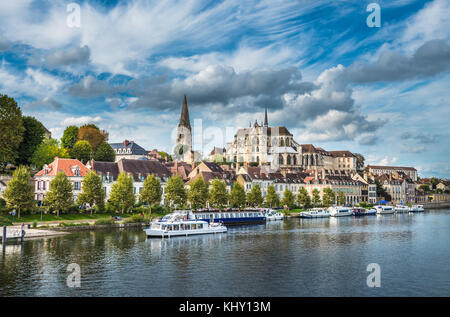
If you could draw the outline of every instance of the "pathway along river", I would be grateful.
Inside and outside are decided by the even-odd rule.
[[[450,296],[450,210],[438,210],[423,213],[323,219],[307,219],[291,218],[284,221],[251,226],[230,227],[227,234],[159,239],[147,239],[141,230],[134,229],[75,233],[51,238],[28,240],[23,243],[9,243],[0,255],[0,296],[7,296]],[[371,288],[367,286],[367,265],[375,262],[381,267],[381,288]],[[71,288],[67,286],[67,266],[71,263],[78,263],[81,269],[81,288]]]

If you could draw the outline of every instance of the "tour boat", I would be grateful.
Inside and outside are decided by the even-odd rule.
[[[263,212],[256,209],[248,209],[242,210],[234,209],[230,209],[223,211],[212,210],[206,209],[207,210],[202,210],[192,213],[196,220],[201,220],[209,222],[207,223],[217,222],[221,222],[227,225],[233,225],[252,224],[265,223],[266,218]]]
[[[304,218],[321,218],[330,217],[330,212],[329,214],[328,210],[321,208],[314,208],[300,213],[299,217]]]
[[[354,207],[352,211],[354,216],[363,216],[372,215],[376,215],[377,213],[376,209],[367,209],[360,207]]]
[[[266,221],[282,220],[284,219],[284,215],[280,212],[276,212],[278,211],[272,209],[268,209],[265,213],[265,217]]]
[[[395,212],[398,213],[410,212],[411,210],[411,208],[407,206],[403,205],[397,205],[395,208]]]
[[[375,208],[377,210],[377,214],[391,214],[395,213],[395,210],[393,206],[379,205],[375,206]]]
[[[350,207],[334,206],[328,208],[328,212],[329,212],[331,216],[336,217],[347,216],[351,216],[353,213],[351,208]]]
[[[424,210],[424,209],[423,205],[414,205],[411,207],[411,211],[414,212],[423,212]]]
[[[221,223],[216,222],[214,223],[209,223],[205,221],[195,219],[190,211],[177,211],[165,216],[160,220],[154,221],[151,223],[149,228],[143,229],[148,237],[163,237],[183,236],[204,234],[221,233],[227,232],[227,228]]]

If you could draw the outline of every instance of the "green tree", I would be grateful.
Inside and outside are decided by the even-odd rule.
[[[216,178],[212,181],[209,192],[209,202],[212,207],[217,208],[223,208],[228,202],[228,195],[225,182],[222,181]]]
[[[353,154],[356,158],[356,167],[358,171],[362,171],[364,167],[365,159],[365,157],[361,154],[357,153],[353,153]]]
[[[97,149],[94,156],[95,161],[114,162],[115,160],[116,155],[114,150],[107,142],[103,142]]]
[[[34,189],[31,180],[30,174],[28,170],[25,166],[19,166],[14,172],[12,177],[7,186],[4,193],[4,197],[7,203],[8,207],[12,208],[16,208],[18,211],[18,219],[20,217],[21,210],[32,207],[34,204]]]
[[[262,204],[264,200],[262,194],[260,186],[257,184],[255,184],[247,195],[247,203],[252,206],[258,206]]]
[[[428,185],[424,184],[423,184],[419,186],[419,190],[420,189],[422,190],[426,193],[430,192],[430,187]]]
[[[323,190],[323,205],[327,207],[332,205],[335,203],[336,197],[335,193],[333,191],[330,187],[328,187]]]
[[[338,194],[337,201],[338,205],[342,206],[345,205],[346,201],[346,199],[345,194],[341,191],[339,191]]]
[[[269,185],[267,189],[266,202],[266,204],[270,206],[271,207],[279,207],[280,203],[279,195],[277,193],[274,186],[273,185]]]
[[[184,186],[183,180],[177,175],[172,175],[169,179],[165,188],[165,199],[169,206],[179,207],[183,206],[186,202],[187,196],[187,192]]]
[[[245,206],[246,200],[246,195],[244,189],[240,184],[236,182],[236,183],[233,184],[230,195],[230,203],[232,207],[237,208],[241,208]]]
[[[56,156],[62,158],[70,158],[68,151],[66,149],[59,147],[58,141],[54,139],[44,140],[37,148],[32,157],[31,161],[32,165],[38,169],[42,169],[43,165],[49,164],[53,161]]]
[[[301,187],[298,193],[297,198],[297,203],[305,209],[310,207],[311,205],[311,198],[307,191],[304,187]]]
[[[194,210],[201,208],[204,208],[208,199],[208,187],[201,176],[199,176],[191,183],[188,192],[188,199],[191,204],[191,208]]]
[[[60,171],[50,183],[50,189],[45,199],[44,198],[44,203],[49,206],[53,209],[57,211],[57,217],[60,211],[67,211],[73,203],[73,194],[72,190],[73,186],[67,177],[64,172]]]
[[[19,146],[19,155],[16,162],[21,165],[30,165],[31,163],[32,157],[37,148],[42,142],[44,139],[45,129],[41,122],[37,120],[33,117],[23,117],[23,123],[25,130],[23,135],[23,139]]]
[[[88,125],[81,126],[78,131],[78,141],[83,140],[88,141],[91,146],[94,153],[95,153],[98,147],[104,142],[105,142],[105,137],[101,132],[98,127],[92,124],[88,124]]]
[[[143,188],[140,194],[140,201],[147,203],[152,206],[158,204],[160,204],[162,196],[162,189],[161,184],[159,178],[155,177],[152,173],[145,179],[143,186]]]
[[[70,152],[72,158],[75,158],[79,160],[84,164],[89,161],[92,157],[92,148],[88,141],[82,140],[76,142],[73,148]]]
[[[78,203],[82,204],[86,203],[90,205],[91,211],[91,215],[94,208],[91,208],[95,205],[101,210],[105,209],[104,208],[105,192],[103,188],[102,182],[102,178],[93,171],[87,173],[82,182],[82,193],[78,197]]]
[[[283,198],[282,196],[281,204],[288,207],[288,209],[292,209],[294,206],[295,202],[295,198],[293,193],[286,187],[283,193]]]
[[[313,189],[312,194],[312,203],[314,207],[318,207],[322,204],[319,190],[317,189]]]
[[[126,172],[122,172],[118,177],[116,182],[112,186],[110,197],[108,201],[113,207],[119,210],[123,213],[127,212],[134,206],[136,198],[134,192],[133,183],[133,179],[132,175],[128,176]]]
[[[14,99],[0,93],[0,170],[4,170],[8,163],[14,163],[19,154],[18,152],[19,146],[22,142],[25,129],[23,125],[22,112]]]
[[[75,144],[78,140],[78,132],[79,128],[76,126],[68,126],[64,131],[63,135],[61,139],[61,146],[70,150],[72,149]]]

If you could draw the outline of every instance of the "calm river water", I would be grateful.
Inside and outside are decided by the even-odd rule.
[[[306,219],[292,218],[284,221],[251,226],[230,227],[227,234],[172,238],[163,240],[146,238],[142,230],[119,230],[104,232],[81,232],[53,238],[30,240],[23,243],[9,243],[0,257],[0,296],[7,296],[450,296],[450,210],[437,210],[423,213],[323,219]],[[66,270],[69,263],[79,263],[81,270],[81,288],[69,288],[66,283],[68,274]],[[367,276],[371,273],[366,270],[369,263],[378,263],[381,269],[381,288],[369,288],[366,283]]]

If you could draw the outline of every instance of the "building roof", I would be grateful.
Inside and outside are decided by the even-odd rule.
[[[125,172],[132,175],[135,181],[141,181],[140,177],[146,177],[151,174],[163,180],[171,176],[170,172],[162,163],[157,160],[150,160],[128,159],[122,159],[117,162],[108,162],[90,161],[91,169],[102,175],[112,175],[115,181],[121,172]]]
[[[343,150],[339,150],[337,151],[326,151],[329,153],[334,157],[354,157],[353,153],[349,152],[351,151]]]
[[[180,117],[180,121],[178,126],[180,127],[180,126],[188,128],[190,131],[191,129],[190,121],[189,117],[189,113],[188,108],[186,95],[184,95],[184,99],[182,107],[182,109]]]
[[[116,153],[122,155],[122,154],[129,155],[146,155],[147,151],[142,147],[133,141],[124,140],[124,142],[118,143],[110,143],[110,146],[114,149]],[[118,153],[119,148],[123,152],[124,148],[125,149],[125,153]],[[126,153],[128,152],[129,149],[131,153]]]
[[[83,163],[76,159],[68,159],[55,157],[54,161],[48,165],[44,165],[44,168],[38,172],[35,176],[42,176],[46,175],[51,176],[56,176],[60,171],[64,172],[66,176],[70,177],[72,176],[76,176],[75,173],[78,168],[80,176],[84,177],[89,170]]]
[[[413,167],[409,167],[391,166],[383,166],[371,165],[367,165],[367,168],[371,169],[375,169],[398,170],[407,170],[418,171]]]

